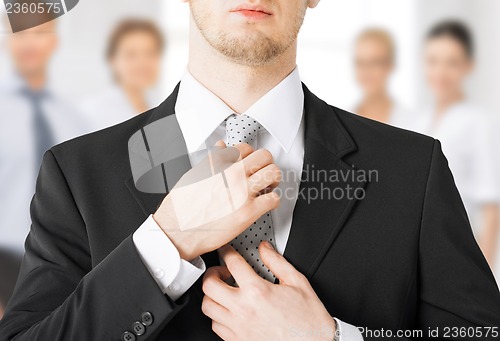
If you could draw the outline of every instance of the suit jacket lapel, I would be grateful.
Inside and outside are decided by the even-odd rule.
[[[157,209],[168,192],[168,188],[162,188],[160,192],[167,192],[165,193],[146,193],[137,189],[134,182],[134,179],[131,177],[126,180],[126,185],[146,216],[154,213]],[[146,135],[145,131],[149,129],[162,119],[167,117],[171,117],[175,115],[175,104],[178,94],[179,84],[177,86],[169,97],[155,109],[151,116],[146,122],[145,127],[138,127],[138,133]],[[179,154],[183,152],[184,156],[180,163],[183,167],[183,171],[186,172],[191,167],[187,151],[184,140],[178,142],[177,149],[180,149]],[[161,152],[160,148],[150,145],[146,143],[150,158],[153,158]],[[176,120],[174,119],[168,121],[177,125],[170,128],[174,133],[175,136],[180,136],[182,139],[182,134]]]
[[[356,145],[333,109],[314,95],[304,85],[305,101],[305,151],[303,171],[298,200],[294,211],[291,231],[285,251],[285,256],[296,268],[307,276],[312,277],[319,265],[339,234],[357,201],[354,194],[365,186],[365,181],[359,177],[356,169],[341,159],[356,150]],[[155,212],[165,195],[161,194],[151,194],[140,192],[135,187],[131,177],[126,184],[146,216]],[[178,91],[178,85],[172,95],[155,110],[148,123],[175,114],[174,109]],[[218,257],[216,251],[203,256],[207,266],[218,265]],[[202,295],[198,282],[195,290]],[[186,172],[190,167],[185,167]]]
[[[284,255],[297,269],[309,278],[313,276],[319,265],[339,234],[357,201],[354,195],[364,188],[365,182],[356,169],[342,160],[344,156],[356,150],[356,145],[332,108],[315,96],[304,86],[305,100],[305,150],[303,171],[299,194],[293,215],[292,227]]]
[[[141,208],[145,217],[156,212],[168,192],[168,187],[165,194],[151,193],[147,193],[137,190],[132,177],[130,177],[125,184],[138,204]],[[172,133],[176,136],[180,136],[183,141],[177,141],[179,146],[183,147],[185,152],[184,155],[174,160],[175,165],[166,165],[165,168],[169,170],[169,179],[178,179],[191,168],[188,152],[178,125],[176,120],[169,120],[169,122],[175,126],[168,129],[178,130],[180,131]],[[153,113],[151,117],[147,122],[145,127],[141,128],[145,131],[149,130],[147,126],[151,127],[160,120],[175,114],[175,104],[177,97],[179,86],[178,84],[173,92]],[[219,260],[217,252],[216,251],[203,255],[202,257],[207,267],[219,265]],[[194,286],[195,291],[199,298],[203,298],[203,293],[201,289],[201,278]],[[151,153],[153,158],[161,154],[162,150],[152,148]]]

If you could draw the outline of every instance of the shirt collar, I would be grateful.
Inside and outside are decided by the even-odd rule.
[[[187,71],[181,81],[175,109],[177,119],[184,137],[188,151],[192,152],[198,150],[219,125],[230,115],[234,113],[223,101],[200,83]],[[296,67],[293,72],[250,107],[247,111],[243,113],[257,120],[278,142],[285,152],[289,151],[298,132],[302,118],[304,105],[304,94],[298,70]]]
[[[22,94],[22,92],[30,89],[26,82],[18,73],[13,71],[13,72],[9,73],[7,77],[2,80],[0,87],[4,92],[8,92],[14,95]],[[41,93],[48,98],[52,96],[51,86],[50,85],[50,81],[46,81],[48,82],[37,92]]]

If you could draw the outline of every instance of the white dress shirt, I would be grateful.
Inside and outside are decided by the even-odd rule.
[[[280,206],[271,212],[274,228],[277,252],[283,254],[287,243],[292,223],[292,216],[298,194],[304,156],[304,127],[303,123],[304,95],[298,69],[295,69],[291,74],[243,113],[257,120],[263,127],[257,139],[257,147],[267,149],[272,153],[275,162],[285,175],[279,187],[281,198]],[[225,140],[225,127],[222,123],[226,118],[235,113],[223,101],[197,81],[188,71],[187,71],[181,82],[175,108],[175,113],[187,147],[192,165],[199,161],[191,153],[213,146],[219,140]],[[151,217],[133,234],[133,240],[146,266],[164,292],[175,301],[192,286],[205,270],[205,265],[200,257],[191,263],[179,258],[179,254],[173,245]],[[347,336],[341,340],[362,340],[361,333],[354,327],[337,320],[339,330],[344,331]]]
[[[411,126],[414,121],[414,114],[398,101],[392,101],[392,105],[389,116],[387,124],[404,129],[410,129],[411,131]],[[350,112],[358,114],[358,107],[357,105],[351,106],[349,110]]]
[[[38,169],[35,145],[33,120],[34,116],[32,104],[21,91],[28,87],[18,75],[12,73],[0,81],[0,247],[22,255],[24,248],[24,242],[29,231],[31,221],[29,211],[30,202],[34,192],[35,182]],[[44,88],[45,95],[41,100],[41,108],[53,135],[55,143],[59,143],[82,134],[89,132],[88,122],[61,96],[52,90],[49,85]]]
[[[500,174],[500,156],[497,151],[497,142],[498,128],[494,117],[469,102],[460,102],[451,107],[436,121],[433,108],[422,110],[414,120],[413,129],[417,131],[431,136],[440,140],[444,154],[447,158],[457,186],[461,195],[472,225],[476,233],[480,233],[481,222],[481,205],[492,203],[500,203],[500,186],[498,174]]]
[[[138,114],[124,92],[120,87],[115,85],[98,94],[85,99],[80,103],[79,108],[92,125],[92,130],[99,130],[118,124],[131,118]],[[149,108],[156,106],[159,102],[153,92],[148,92],[146,95],[146,100]]]
[[[410,124],[413,117],[413,112],[409,110],[403,105],[400,102],[394,101],[392,106],[391,113],[388,124],[397,127],[404,129],[409,129]]]

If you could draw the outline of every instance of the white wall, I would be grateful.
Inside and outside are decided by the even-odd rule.
[[[476,60],[476,71],[471,83],[470,90],[471,95],[474,100],[492,110],[498,115],[500,115],[500,100],[498,95],[500,87],[500,27],[499,23],[500,17],[500,1],[494,0],[475,0],[473,5],[471,1],[469,4],[469,12],[471,17],[471,21],[474,28],[476,41],[478,48]]]
[[[188,41],[189,37],[188,33],[189,13],[189,9],[188,5],[179,1],[169,1],[163,8],[162,15],[164,19],[167,36],[167,52],[164,59],[164,76],[162,77],[165,81],[164,86],[167,92],[170,92],[180,80],[187,66],[188,54]]]

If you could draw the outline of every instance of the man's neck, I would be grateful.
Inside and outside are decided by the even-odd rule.
[[[39,91],[45,87],[47,79],[46,74],[43,70],[38,72],[24,73],[20,73],[21,77],[29,88],[31,90],[35,92]]]
[[[148,108],[147,102],[143,89],[137,88],[139,87],[127,86],[123,86],[122,88],[127,98],[131,104],[133,108],[136,113],[140,113],[145,112]]]
[[[393,102],[392,101],[390,97],[386,91],[382,91],[375,93],[366,95],[363,99],[361,103],[361,106],[369,107],[370,106],[374,106],[381,107],[389,105]]]
[[[246,111],[256,102],[289,75],[294,69],[296,65],[296,45],[292,46],[283,54],[270,63],[258,66],[251,66],[239,64],[222,55],[209,44],[193,24],[191,30],[190,39],[189,72],[202,84],[222,100],[233,110],[237,113],[242,113]]]
[[[389,95],[384,91],[380,91],[380,92],[367,95],[362,101],[357,108],[357,112],[362,116],[382,122],[387,123],[390,119],[393,103]]]
[[[436,102],[436,114],[441,115],[446,112],[449,108],[465,99],[465,95],[464,94],[461,90],[458,90],[452,93],[451,93],[447,96],[441,96],[443,97],[437,99]]]

